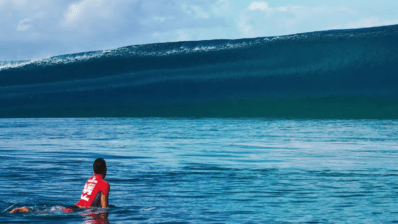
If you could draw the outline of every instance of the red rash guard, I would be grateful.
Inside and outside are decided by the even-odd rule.
[[[79,201],[76,205],[79,206],[84,207],[99,206],[101,203],[101,194],[104,195],[108,196],[109,195],[110,187],[109,183],[105,181],[102,179],[102,175],[98,174],[94,174],[86,183],[84,187],[83,191],[81,195],[81,199]]]

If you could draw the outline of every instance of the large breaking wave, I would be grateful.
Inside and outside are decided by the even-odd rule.
[[[342,30],[308,33],[285,36],[234,40],[219,40],[167,43],[129,46],[111,50],[64,55],[36,61],[0,62],[0,117],[71,117],[112,116],[157,116],[210,117],[287,117],[328,118],[398,118],[398,25],[392,26],[352,30]]]

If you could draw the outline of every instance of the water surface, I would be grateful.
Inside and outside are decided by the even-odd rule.
[[[398,148],[397,139],[398,129],[396,120],[295,120],[273,119],[181,119],[147,118],[60,118],[56,119],[0,119],[0,210],[4,210],[14,203],[36,208],[39,212],[24,214],[0,214],[0,222],[11,223],[94,223],[102,220],[101,215],[108,214],[107,222],[113,223],[390,223],[398,221],[398,170],[396,165]],[[111,185],[110,200],[111,208],[107,211],[99,210],[81,211],[69,214],[57,211],[58,206],[68,206],[77,202],[85,182],[92,174],[92,162],[99,157],[105,158],[108,165],[108,173],[106,179]]]

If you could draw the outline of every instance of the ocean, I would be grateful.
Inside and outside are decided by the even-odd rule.
[[[398,223],[398,138],[397,120],[368,120],[245,118],[24,118],[0,119],[0,212],[17,203],[14,207],[25,206],[36,208],[35,212],[20,214],[0,213],[0,223],[226,223]],[[94,160],[101,157],[107,161],[108,171],[106,179],[110,184],[109,210],[91,209],[67,213],[61,212],[58,208],[72,205],[79,200],[85,181],[93,175],[92,166]]]

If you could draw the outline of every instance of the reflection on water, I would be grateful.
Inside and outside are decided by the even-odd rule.
[[[108,215],[109,215],[108,211],[99,212],[97,211],[91,211],[93,210],[85,212],[84,212],[79,215],[83,216],[85,219],[86,220],[82,223],[85,224],[108,224]]]
[[[24,213],[14,213],[13,215],[17,216],[21,215],[25,217],[46,217],[47,219],[52,217],[56,219],[63,217],[75,217],[79,216],[84,218],[84,224],[100,224],[109,223],[108,221],[109,209],[95,208],[86,208],[74,210],[69,210],[62,206],[56,206],[49,208],[44,207],[38,210],[36,207],[30,208],[30,212]]]

